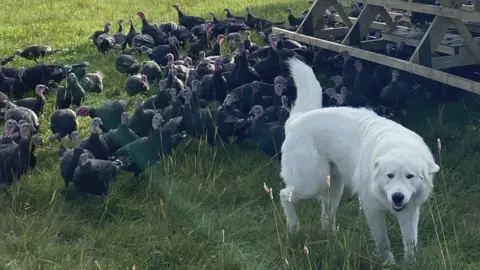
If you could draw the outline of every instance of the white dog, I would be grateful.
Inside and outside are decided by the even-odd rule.
[[[294,206],[298,200],[316,197],[322,201],[321,223],[322,229],[336,230],[335,215],[345,185],[358,195],[367,221],[374,239],[377,253],[382,262],[395,263],[391,250],[384,218],[386,211],[394,212],[398,219],[402,234],[406,260],[413,259],[417,242],[418,224],[421,205],[427,200],[433,186],[434,174],[439,171],[439,167],[435,162],[432,154],[421,137],[412,131],[367,109],[343,107],[322,108],[322,89],[311,68],[299,60],[291,59],[289,63],[297,91],[297,99],[285,126],[286,137],[282,146],[281,175],[286,187],[280,191],[280,199],[286,216],[288,229],[292,233],[298,232],[300,225]]]

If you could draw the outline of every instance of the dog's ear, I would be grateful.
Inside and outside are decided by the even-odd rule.
[[[424,170],[420,176],[422,180],[428,179],[427,180],[433,188],[433,184],[432,182],[433,178],[432,175],[440,170],[440,167],[434,162],[430,162],[427,164],[427,168],[425,171]]]
[[[437,173],[440,169],[440,167],[434,162],[432,162],[429,166],[429,174]]]
[[[374,161],[373,166],[373,170],[375,174],[377,173],[379,168],[380,168],[380,164],[382,160],[381,156],[380,158],[376,158]]]

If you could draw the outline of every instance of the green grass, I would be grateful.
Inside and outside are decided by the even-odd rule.
[[[297,207],[303,228],[298,236],[288,236],[285,231],[283,212],[278,202],[279,180],[278,165],[258,152],[243,146],[220,146],[213,151],[192,139],[180,146],[172,157],[164,161],[145,174],[142,181],[135,182],[130,174],[124,174],[112,185],[110,194],[104,199],[86,196],[77,196],[66,201],[59,199],[58,192],[63,183],[58,171],[57,143],[47,144],[38,149],[39,164],[35,170],[0,196],[0,269],[132,269],[133,264],[138,269],[313,269],[322,263],[322,269],[378,269],[372,258],[373,241],[356,200],[346,195],[339,210],[340,233],[336,238],[319,231],[320,208],[312,201],[300,202]],[[441,163],[438,151],[434,151],[443,169],[437,178],[433,196],[424,208],[420,219],[418,269],[480,269],[480,212],[479,207],[480,143],[478,139],[479,113],[474,97],[467,95],[460,102],[443,106],[418,102],[408,121],[408,126],[423,136],[432,149],[436,149],[436,138],[442,138]],[[63,1],[55,0],[2,0],[0,4],[0,56],[10,55],[14,49],[33,44],[43,44],[72,49],[69,53],[48,57],[43,62],[71,63],[89,61],[92,71],[100,70],[106,75],[104,93],[87,97],[86,105],[96,105],[108,99],[127,99],[123,90],[126,79],[114,70],[115,55],[100,55],[86,37],[102,27],[103,22],[132,17],[139,10],[144,11],[151,22],[177,20],[176,15],[170,6],[175,1],[114,0],[110,1],[78,0]],[[299,13],[308,6],[307,1],[240,1],[178,1],[187,14],[206,16],[210,10],[222,17],[224,7],[229,6],[235,14],[244,13],[244,7],[250,6],[255,14],[278,20],[286,20],[285,8],[291,6]],[[389,234],[397,261],[402,261],[401,236],[394,216],[388,216]],[[41,134],[44,139],[50,135],[48,115],[54,110],[54,95],[48,97],[47,115],[42,118]],[[90,119],[81,118],[82,136],[86,136]],[[17,59],[13,64],[17,66],[28,66],[34,63]],[[273,202],[263,188],[264,183],[273,190]],[[304,246],[308,246],[309,256],[304,255]]]

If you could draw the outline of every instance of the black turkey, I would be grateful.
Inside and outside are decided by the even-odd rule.
[[[162,72],[161,68],[155,61],[151,60],[149,61],[144,62],[141,70],[141,74],[147,76],[147,80],[150,82],[158,81],[158,80],[162,79]]]
[[[81,154],[85,153],[91,158],[95,158],[91,152],[82,148],[80,144],[79,137],[79,131],[73,131],[70,135],[75,144],[73,148],[69,149],[62,145],[58,148],[58,154],[60,157],[60,173],[64,181],[64,189],[61,191],[64,196],[70,184],[73,180],[73,177],[76,169],[79,162],[79,158]]]
[[[47,89],[48,91],[48,87],[44,85],[37,85],[36,90],[35,88],[36,97],[34,98],[27,98],[19,100],[13,101],[14,104],[22,107],[31,109],[33,111],[39,116],[43,113],[46,100],[44,93]]]
[[[117,71],[123,74],[126,74],[133,75],[138,73],[140,69],[140,66],[138,62],[133,55],[132,55],[123,54],[118,56],[116,60],[115,65]]]
[[[81,147],[88,150],[98,159],[102,159],[107,160],[109,156],[110,152],[108,146],[105,141],[101,138],[99,133],[100,131],[100,126],[104,124],[99,117],[92,118],[91,129],[91,135],[86,139],[81,142]]]
[[[129,96],[133,96],[139,93],[143,92],[147,92],[149,88],[149,85],[147,76],[142,74],[135,74],[137,75],[130,76],[127,81],[126,84],[126,91]]]
[[[78,122],[76,117],[76,113],[70,109],[59,109],[52,114],[50,118],[50,128],[53,134],[53,135],[49,137],[49,141],[60,140],[66,136],[70,134],[78,129]]]
[[[15,55],[17,55],[29,60],[33,60],[36,61],[40,58],[51,55],[57,52],[66,51],[68,50],[64,49],[51,49],[53,48],[49,46],[37,45],[33,45],[26,48],[22,51],[21,50],[17,50],[15,51]]]
[[[106,195],[108,191],[108,187],[116,178],[118,171],[129,166],[128,159],[124,158],[113,161],[107,160],[92,159],[87,153],[82,153],[79,157],[78,165],[73,176],[73,184],[78,192],[96,195]]]

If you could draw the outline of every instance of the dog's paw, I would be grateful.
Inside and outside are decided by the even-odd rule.
[[[338,234],[340,228],[339,225],[331,222],[327,219],[322,219],[321,222],[321,227],[322,231],[327,232],[331,232],[336,235],[337,234]]]
[[[414,265],[416,262],[416,258],[414,253],[412,252],[405,252],[404,255],[404,261],[409,265]]]
[[[395,265],[396,263],[393,255],[391,251],[390,250],[386,250],[388,251],[385,251],[380,254],[379,253],[379,258],[382,264],[385,265]]]

